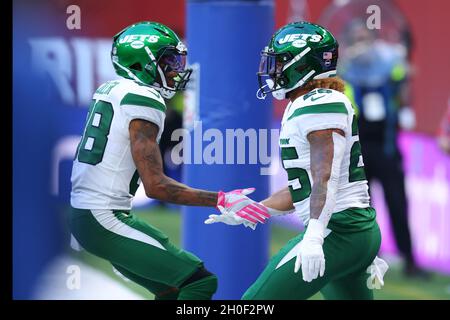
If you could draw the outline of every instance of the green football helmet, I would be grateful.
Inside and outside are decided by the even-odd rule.
[[[268,93],[272,93],[275,98],[279,100],[285,99],[287,93],[295,89],[303,86],[309,81],[313,79],[321,79],[336,76],[336,68],[338,57],[338,42],[330,32],[319,25],[307,22],[293,22],[279,29],[272,37],[269,44],[261,53],[261,61],[258,74],[259,88],[256,95],[260,99],[265,99]]]
[[[177,91],[184,90],[186,85],[189,80],[192,70],[186,68],[186,62],[187,48],[173,31],[165,25],[159,23],[143,21],[132,25],[124,29],[114,36],[111,54],[112,61],[116,72],[119,76],[133,80],[141,84],[152,87],[158,90],[162,96],[168,99],[172,98]]]

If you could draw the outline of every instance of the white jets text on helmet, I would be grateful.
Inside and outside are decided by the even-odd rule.
[[[322,40],[322,36],[317,34],[311,35],[313,34],[289,34],[278,40],[278,43],[281,44],[292,42],[299,39],[306,41],[313,42],[319,42]]]
[[[150,43],[154,43],[158,42],[159,38],[159,36],[155,35],[127,35],[117,41],[121,44],[126,43],[131,43],[137,41],[145,42],[146,41]]]

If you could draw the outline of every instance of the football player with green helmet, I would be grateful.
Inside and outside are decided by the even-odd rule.
[[[115,269],[126,277],[148,289],[158,299],[211,299],[217,288],[217,277],[206,269],[199,258],[173,245],[164,233],[141,220],[131,212],[132,200],[141,181],[148,197],[162,201],[185,205],[218,207],[238,211],[235,204],[252,207],[253,200],[246,197],[253,189],[241,189],[228,192],[215,192],[191,188],[168,177],[163,172],[162,159],[158,144],[163,132],[166,106],[164,98],[169,99],[178,91],[184,89],[192,71],[186,68],[187,49],[177,35],[165,25],[154,22],[140,22],[126,28],[114,36],[111,56],[114,67],[121,79],[106,82],[97,89],[93,96],[84,131],[73,162],[70,223],[73,236],[84,249],[111,262]]]
[[[147,23],[145,22],[136,24],[123,30],[114,36],[113,41],[113,45],[111,54],[113,65],[118,75],[127,79],[135,80],[137,83],[154,88],[161,93],[164,98],[169,99],[173,97],[177,91],[184,89],[190,77],[192,69],[185,69],[187,49],[183,43],[173,31],[164,25],[156,23]]]
[[[262,100],[270,93],[277,99],[289,99],[282,121],[279,141],[282,164],[287,173],[287,186],[260,203],[271,216],[292,213],[297,214],[306,226],[306,230],[288,242],[270,261],[268,265],[253,285],[244,294],[243,299],[306,299],[320,291],[326,299],[373,299],[372,284],[377,281],[381,282],[387,267],[384,261],[376,257],[380,246],[381,237],[374,210],[371,206],[359,139],[355,112],[350,101],[344,94],[345,84],[335,73],[338,59],[338,43],[332,34],[321,26],[307,22],[295,22],[287,25],[278,30],[263,51],[258,76],[260,87],[256,96]],[[239,220],[247,217],[238,214]]]

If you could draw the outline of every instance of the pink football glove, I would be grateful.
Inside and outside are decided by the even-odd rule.
[[[234,214],[239,217],[253,224],[264,223],[266,219],[270,217],[268,210],[266,207],[251,199],[245,196],[253,192],[254,192],[255,188],[247,188],[245,189],[239,189],[228,192],[220,191],[218,197],[217,205],[217,209],[223,214]]]

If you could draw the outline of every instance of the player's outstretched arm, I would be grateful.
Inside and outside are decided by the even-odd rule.
[[[302,267],[303,280],[309,282],[324,274],[325,270],[325,259],[322,247],[325,236],[325,231],[334,209],[336,201],[335,199],[340,171],[340,167],[345,149],[345,136],[344,132],[338,129],[312,131],[307,137],[310,144],[310,153],[311,173],[313,182],[310,198],[310,219],[305,233],[297,254],[294,271],[297,272]]]
[[[266,199],[260,202],[263,205],[268,208],[269,212],[272,216],[275,215],[286,214],[291,213],[295,210],[293,204],[292,198],[288,186],[278,191],[273,194]]]
[[[163,171],[162,159],[159,147],[156,141],[159,129],[157,125],[151,122],[145,120],[135,119],[130,122],[129,128],[131,148],[131,152],[137,169],[144,186],[145,190],[147,196],[162,201],[184,205],[217,207],[220,211],[233,212],[244,217],[250,221],[263,220],[264,216],[264,212],[260,213],[255,213],[260,211],[258,203],[245,196],[255,190],[253,188],[243,189],[239,189],[228,192],[214,192],[192,188],[166,176]]]
[[[141,179],[148,197],[162,201],[178,204],[187,205],[216,207],[218,198],[218,192],[213,192],[192,188],[166,176],[163,171],[163,166],[162,159],[157,139],[159,127],[155,124],[145,120],[135,119],[130,122],[129,129],[132,155]]]

